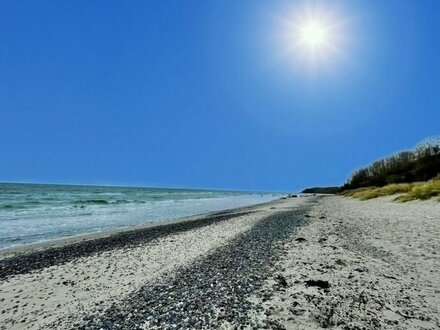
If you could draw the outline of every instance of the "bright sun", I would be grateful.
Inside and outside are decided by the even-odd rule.
[[[314,22],[308,22],[308,23],[301,27],[300,28],[300,37],[302,42],[311,47],[316,47],[325,44],[326,40],[327,31],[326,31],[325,27],[318,23]]]
[[[345,32],[347,31],[346,20],[342,20],[340,16],[335,10],[321,6],[306,6],[302,8],[296,8],[292,11],[286,10],[285,16],[277,16],[279,24],[280,22],[281,52],[281,56],[294,59],[298,63],[304,63],[309,64],[305,67],[311,67],[315,68],[324,64],[332,63],[338,58],[345,57],[342,51],[346,38]]]

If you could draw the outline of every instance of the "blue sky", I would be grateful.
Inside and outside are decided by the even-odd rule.
[[[353,170],[383,156],[414,145],[426,137],[439,134],[440,32],[440,5],[438,1],[317,1],[312,4],[335,11],[344,23],[345,42],[340,51],[342,55],[328,63],[316,65],[312,70],[293,57],[279,57],[285,45],[279,41],[280,19],[310,4],[302,1],[56,1],[0,1],[0,8],[0,181],[79,183],[190,187],[279,191],[294,191],[307,186],[342,184]]]

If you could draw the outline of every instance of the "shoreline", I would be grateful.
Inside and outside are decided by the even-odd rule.
[[[131,306],[130,297],[146,288],[171,283],[178,273],[186,278],[180,284],[184,293],[189,291],[196,295],[203,292],[209,296],[213,290],[200,291],[206,281],[217,273],[227,272],[227,276],[219,278],[229,288],[224,292],[243,302],[246,296],[239,294],[243,289],[245,275],[248,290],[255,290],[270,268],[279,251],[278,242],[301,223],[304,211],[313,206],[315,198],[293,198],[222,212],[194,221],[182,221],[169,225],[124,232],[106,237],[20,255],[0,261],[0,299],[3,303],[0,320],[9,329],[37,329],[84,328],[88,322],[99,322],[104,312],[117,305]],[[173,284],[165,286],[173,294]],[[91,324],[90,329],[99,328]],[[262,274],[256,277],[257,271]],[[159,295],[162,289],[158,287]]]
[[[280,198],[272,201],[253,205],[196,215],[172,219],[158,223],[149,223],[139,226],[116,229],[109,231],[82,235],[32,244],[0,251],[0,279],[22,274],[52,266],[63,264],[72,260],[108,251],[145,244],[158,238],[165,237],[176,233],[188,231],[256,212],[261,208],[272,207],[283,202]]]
[[[212,216],[223,215],[224,213],[231,214],[238,212],[242,212],[246,210],[261,207],[279,202],[283,198],[276,198],[276,199],[266,202],[233,208],[227,208],[222,210],[209,212],[186,216],[167,219],[155,222],[151,221],[140,225],[126,226],[102,231],[85,233],[76,235],[57,238],[28,243],[2,248],[0,250],[0,261],[9,258],[24,254],[40,251],[52,248],[58,248],[68,245],[80,243],[92,240],[104,238],[122,233],[176,224],[188,221],[201,221]]]

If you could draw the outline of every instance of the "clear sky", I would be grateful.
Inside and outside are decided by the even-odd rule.
[[[283,35],[285,19],[298,16],[309,3],[302,1],[223,0],[219,1],[29,1],[1,0],[0,8],[0,181],[79,183],[158,186],[199,187],[278,191],[294,191],[307,186],[341,184],[354,169],[398,150],[411,147],[426,137],[440,134],[440,1],[316,1],[313,6],[336,15],[344,40],[337,45],[338,54],[324,54],[325,61],[306,61],[293,54]]]

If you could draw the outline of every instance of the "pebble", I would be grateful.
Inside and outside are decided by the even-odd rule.
[[[100,316],[92,316],[83,322],[79,329],[108,329],[107,324],[111,324],[113,329],[143,329],[148,321],[148,329],[215,329],[227,322],[235,328],[258,328],[259,324],[252,324],[248,316],[249,310],[261,308],[261,304],[254,304],[247,300],[250,295],[255,294],[263,301],[271,297],[273,293],[269,291],[260,291],[265,278],[275,277],[276,268],[275,263],[283,254],[282,244],[302,222],[310,207],[306,205],[300,208],[274,214],[263,219],[248,231],[241,234],[225,245],[215,250],[209,255],[202,257],[186,268],[178,269],[174,275],[164,280],[164,283],[144,287],[129,296],[123,301],[115,303]],[[262,323],[263,327],[270,328],[272,325]]]

